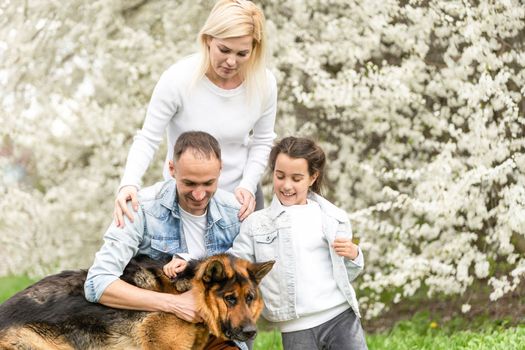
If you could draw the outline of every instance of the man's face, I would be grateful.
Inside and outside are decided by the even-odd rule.
[[[216,191],[221,168],[221,162],[215,157],[205,158],[207,157],[191,149],[187,149],[180,157],[176,163],[170,162],[170,173],[176,180],[177,193],[179,205],[186,211],[194,215],[203,215],[211,198]]]

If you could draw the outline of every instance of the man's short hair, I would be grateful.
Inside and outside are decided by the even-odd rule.
[[[213,136],[208,133],[200,131],[189,131],[181,134],[178,138],[174,146],[174,151],[173,160],[178,161],[180,157],[186,150],[191,149],[194,153],[194,155],[201,155],[208,159],[214,157],[220,161],[221,159],[221,151],[219,143]]]

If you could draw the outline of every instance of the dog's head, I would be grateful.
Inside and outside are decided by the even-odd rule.
[[[256,332],[256,322],[263,308],[263,302],[258,286],[262,279],[273,267],[274,261],[270,261],[262,263],[254,263],[226,254],[219,254],[203,261],[198,268],[192,283],[193,289],[199,293],[198,302],[199,311],[212,334],[220,338],[225,338],[233,340],[245,341],[255,336]]]

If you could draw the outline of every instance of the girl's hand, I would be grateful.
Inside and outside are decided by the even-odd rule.
[[[359,253],[358,246],[351,241],[351,239],[347,238],[340,237],[336,237],[332,245],[336,253],[340,256],[342,256],[351,260],[353,260],[357,257]]]
[[[238,215],[239,220],[242,221],[247,217],[254,211],[256,204],[255,197],[246,189],[239,187],[234,192],[237,199],[241,205]]]
[[[177,276],[177,274],[183,272],[186,267],[188,263],[183,259],[175,257],[173,257],[172,261],[165,265],[164,264],[163,270],[166,275],[171,278],[173,278]]]
[[[130,185],[121,188],[119,192],[115,201],[114,214],[114,218],[116,226],[122,228],[125,226],[123,217],[123,213],[128,217],[131,222],[133,222],[133,214],[129,210],[127,206],[127,201],[131,200],[133,209],[138,212],[138,210],[137,187]]]

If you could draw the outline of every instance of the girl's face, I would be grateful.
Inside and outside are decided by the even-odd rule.
[[[210,80],[222,87],[228,88],[228,85],[232,83],[237,84],[241,83],[239,74],[242,70],[249,59],[252,52],[253,37],[249,35],[244,36],[221,39],[212,37],[208,38],[209,53],[210,61],[210,68],[207,75]]]
[[[297,205],[302,205],[307,203],[307,196],[309,188],[315,181],[317,178],[317,172],[312,177],[308,171],[308,163],[306,159],[302,158],[292,158],[285,154],[280,153],[276,159],[273,177],[274,191],[282,205],[286,206]]]

